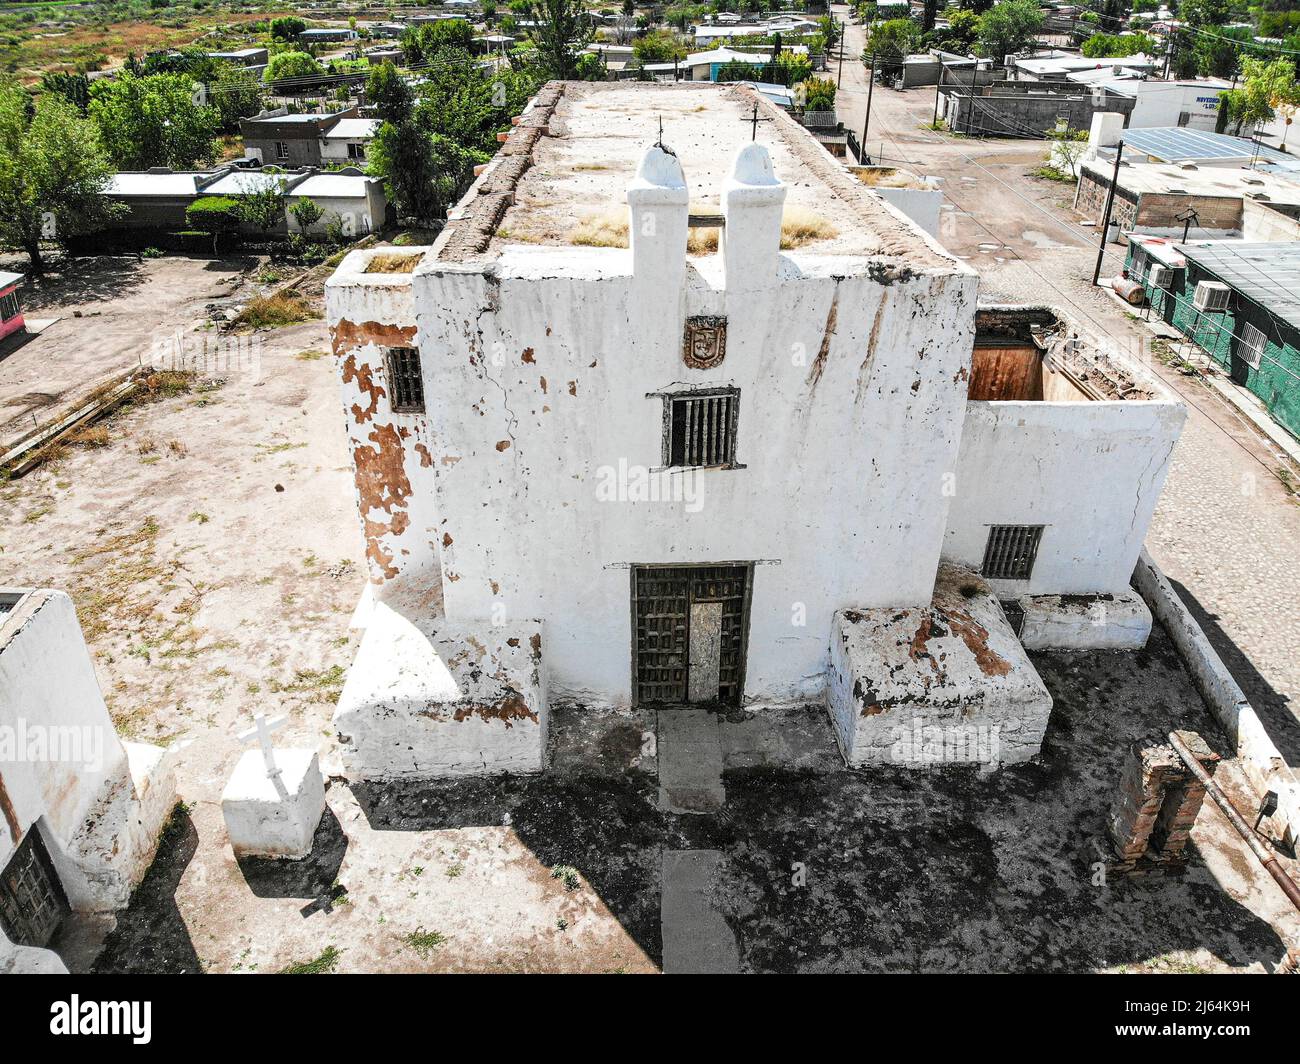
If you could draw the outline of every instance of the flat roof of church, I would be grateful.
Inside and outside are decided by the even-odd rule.
[[[452,213],[447,232],[437,245],[437,257],[445,261],[496,257],[507,245],[626,247],[626,190],[645,151],[660,139],[679,159],[689,186],[693,213],[715,213],[736,152],[753,138],[769,149],[777,177],[787,184],[786,222],[800,224],[804,234],[786,250],[801,255],[898,258],[920,268],[961,269],[959,263],[932,247],[918,229],[891,212],[793,119],[747,87],[709,83],[569,82],[546,85],[482,177]],[[707,244],[692,244],[692,254],[711,254]],[[756,100],[759,122],[752,123]]]

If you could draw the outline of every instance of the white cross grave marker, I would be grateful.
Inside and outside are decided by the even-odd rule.
[[[271,741],[271,732],[287,723],[288,717],[282,716],[269,720],[262,714],[256,714],[254,727],[237,735],[241,742],[248,742],[256,738],[260,743],[266,767],[267,779],[278,780],[281,773],[275,763],[273,747]]]

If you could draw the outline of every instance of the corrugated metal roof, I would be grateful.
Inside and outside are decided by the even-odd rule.
[[[1201,245],[1195,243],[1178,245],[1177,249],[1189,261],[1196,264],[1228,284],[1237,291],[1291,325],[1300,328],[1300,242],[1269,242],[1261,243],[1226,241]]]
[[[329,131],[324,134],[324,139],[367,139],[373,137],[382,123],[377,119],[354,118],[345,118],[336,123]]]

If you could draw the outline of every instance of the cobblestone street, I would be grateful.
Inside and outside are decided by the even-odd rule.
[[[1073,185],[1026,177],[1043,161],[1042,142],[955,138],[924,128],[933,120],[935,93],[931,87],[898,92],[876,85],[865,143],[874,160],[942,178],[945,201],[939,240],[981,273],[980,302],[1046,302],[1069,314],[1083,330],[1104,338],[1131,360],[1141,360],[1187,403],[1189,414],[1148,539],[1148,548],[1174,584],[1259,712],[1290,764],[1300,762],[1300,623],[1294,606],[1300,597],[1300,500],[1281,479],[1293,468],[1289,460],[1238,411],[1197,378],[1184,375],[1149,356],[1151,334],[1105,290],[1090,283],[1096,257],[1096,235],[1071,208]],[[863,27],[851,24],[837,109],[845,126],[862,136],[867,87],[866,67],[856,60],[864,45]],[[1122,260],[1107,254],[1101,277],[1116,274]],[[836,5],[834,13],[844,20],[848,9]]]

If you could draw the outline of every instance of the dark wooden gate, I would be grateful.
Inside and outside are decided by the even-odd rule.
[[[70,908],[37,827],[32,826],[0,876],[0,926],[11,941],[19,945],[41,947],[47,946]]]
[[[739,705],[743,693],[753,565],[634,566],[632,572],[633,650],[634,703],[640,705],[688,704],[692,607],[702,603],[718,603],[721,608],[721,630],[718,651],[718,704]]]

